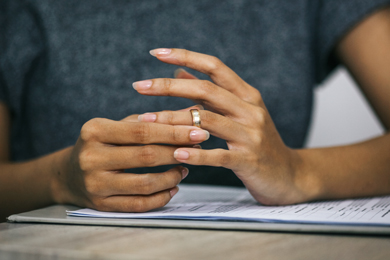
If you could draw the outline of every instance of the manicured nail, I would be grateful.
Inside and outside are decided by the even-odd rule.
[[[195,129],[197,130],[192,130],[190,133],[190,139],[193,141],[204,141],[209,139],[210,135],[208,131],[200,129]]]
[[[154,49],[150,51],[150,53],[151,55],[156,57],[157,55],[162,56],[168,56],[171,52],[173,50],[166,48],[157,48],[159,49]]]
[[[182,180],[187,177],[187,176],[189,173],[189,169],[185,167],[182,169]]]
[[[189,158],[190,154],[186,151],[177,149],[178,150],[175,150],[174,154],[174,158],[181,160],[185,160]]]
[[[138,121],[141,122],[152,122],[156,121],[157,117],[157,115],[152,113],[146,113],[138,116]]]
[[[170,190],[170,192],[171,197],[173,197],[176,193],[177,195],[178,189],[179,191],[178,187],[176,187]]]
[[[136,90],[145,90],[149,89],[152,85],[153,82],[150,80],[143,80],[145,81],[141,81],[135,82],[133,84],[133,88]]]
[[[180,73],[185,73],[186,71],[184,69],[180,68],[178,70],[177,68],[174,72],[174,77],[177,78]]]

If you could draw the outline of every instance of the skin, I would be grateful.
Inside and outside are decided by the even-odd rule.
[[[164,206],[178,191],[177,184],[188,175],[188,168],[179,166],[162,173],[140,174],[123,173],[123,169],[172,164],[178,163],[173,157],[173,153],[178,145],[192,146],[209,138],[209,132],[192,126],[175,126],[137,122],[137,114],[119,121],[113,121],[108,119],[96,118],[85,123],[80,132],[80,136],[75,145],[49,155],[31,161],[20,163],[12,163],[7,161],[8,154],[6,149],[2,150],[2,161],[0,165],[1,176],[0,181],[0,204],[2,208],[1,214],[3,219],[13,213],[29,210],[57,203],[71,204],[108,211],[142,212]],[[170,143],[172,146],[157,145],[155,143]],[[0,105],[1,111],[6,112],[6,106]]]
[[[260,93],[244,81],[217,58],[180,49],[156,49],[152,53],[161,61],[191,68],[209,75],[213,82],[200,80],[185,71],[178,71],[176,79],[155,79],[135,83],[134,87],[140,94],[160,96],[168,95],[189,98],[201,102],[208,110],[200,110],[202,129],[193,127],[189,108],[181,111],[167,111],[131,116],[120,121],[98,118],[88,121],[81,130],[79,138],[75,145],[31,161],[18,163],[11,162],[9,158],[10,113],[6,105],[0,102],[0,202],[2,219],[10,214],[33,209],[57,203],[67,203],[100,210],[140,212],[163,206],[178,192],[177,184],[188,174],[188,170],[180,166],[163,173],[139,175],[122,172],[126,168],[146,167],[184,162],[195,165],[214,165],[232,169],[243,182],[256,200],[264,204],[280,205],[320,199],[341,198],[390,194],[390,133],[377,138],[353,145],[329,148],[293,150],[286,146],[281,139],[265,106]],[[390,96],[390,17],[390,8],[374,13],[345,35],[336,46],[335,52],[354,77],[388,131],[390,125],[390,106],[388,100]],[[229,149],[204,150],[191,147],[209,138],[209,133],[225,139]],[[171,144],[166,146],[157,144]]]

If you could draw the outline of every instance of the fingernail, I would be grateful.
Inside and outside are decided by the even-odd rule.
[[[182,169],[182,180],[187,177],[187,176],[189,173],[189,169],[185,167]]]
[[[202,149],[201,145],[197,144],[193,146],[193,148],[200,149]]]
[[[170,54],[172,50],[167,48],[160,48],[156,49],[150,50],[150,53],[151,55],[156,57],[157,55],[162,56],[166,56]]]
[[[176,187],[170,190],[170,192],[171,197],[173,197],[176,193],[177,195],[178,189],[178,188]]]
[[[145,81],[141,81],[135,82],[132,84],[134,89],[137,90],[145,90],[149,89],[152,85],[152,81],[150,80],[143,80]]]
[[[174,77],[177,78],[179,74],[185,72],[183,73],[187,72],[183,69],[181,68],[177,69],[174,71]]]
[[[146,113],[138,116],[138,121],[140,122],[144,121],[142,122],[152,122],[156,121],[157,117],[157,115],[152,113]]]
[[[174,154],[174,158],[181,160],[185,160],[189,158],[190,155],[189,154],[187,151],[176,149],[178,150],[175,150]]]
[[[204,141],[209,139],[210,135],[208,131],[200,129],[195,129],[197,130],[192,130],[190,133],[190,139],[193,141]]]

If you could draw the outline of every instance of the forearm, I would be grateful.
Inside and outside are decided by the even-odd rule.
[[[296,178],[299,189],[305,192],[307,200],[370,196],[390,194],[390,133],[368,141],[353,145],[332,148],[297,150],[299,161]],[[335,48],[335,52],[340,60],[352,74],[378,116],[387,130],[390,126],[389,100],[390,94],[390,79],[389,75],[390,63],[390,53],[389,49],[390,43],[390,8],[385,8],[377,11],[363,20],[342,38]]]
[[[307,200],[328,199],[334,199],[354,197],[372,196],[390,194],[390,134],[389,134],[364,142],[352,145],[338,147],[315,149],[305,149],[297,151],[299,162],[296,177],[298,187],[305,193]]]
[[[56,186],[58,182],[54,181],[64,170],[64,160],[71,150],[68,148],[31,161],[19,163],[1,162],[0,167],[0,206],[1,210],[0,217],[0,222],[4,221],[7,216],[14,213],[26,211],[50,205],[56,203]]]

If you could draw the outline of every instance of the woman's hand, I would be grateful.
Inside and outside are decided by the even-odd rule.
[[[172,155],[178,146],[159,145],[155,144],[189,145],[193,146],[209,138],[207,131],[191,126],[174,126],[161,124],[141,123],[137,121],[137,114],[120,121],[96,118],[89,121],[82,127],[79,139],[74,147],[70,151],[62,172],[58,172],[53,185],[55,201],[59,203],[68,203],[104,211],[141,212],[164,206],[178,191],[177,184],[188,175],[188,169],[180,166],[174,168],[162,173],[137,174],[125,173],[123,169],[127,169],[152,166],[174,164],[178,163]]]
[[[205,80],[199,80],[185,72],[181,71],[178,79],[154,79],[134,83],[134,87],[140,94],[158,96],[172,96],[188,98],[199,102],[214,112],[204,110],[200,110],[201,122],[201,127],[207,130],[213,135],[226,140],[229,150],[220,149],[206,150],[184,147],[174,150],[174,156],[177,161],[194,165],[201,165],[220,166],[233,170],[242,181],[256,200],[264,204],[288,204],[309,200],[311,195],[304,192],[306,183],[311,182],[298,174],[297,168],[300,162],[298,154],[284,144],[265,106],[259,91],[246,83],[235,73],[218,59],[214,57],[181,49],[156,49],[150,53],[164,62],[188,67],[209,75],[213,82]],[[140,121],[171,125],[192,125],[192,117],[188,111],[167,111],[150,114],[144,114],[139,117]]]

